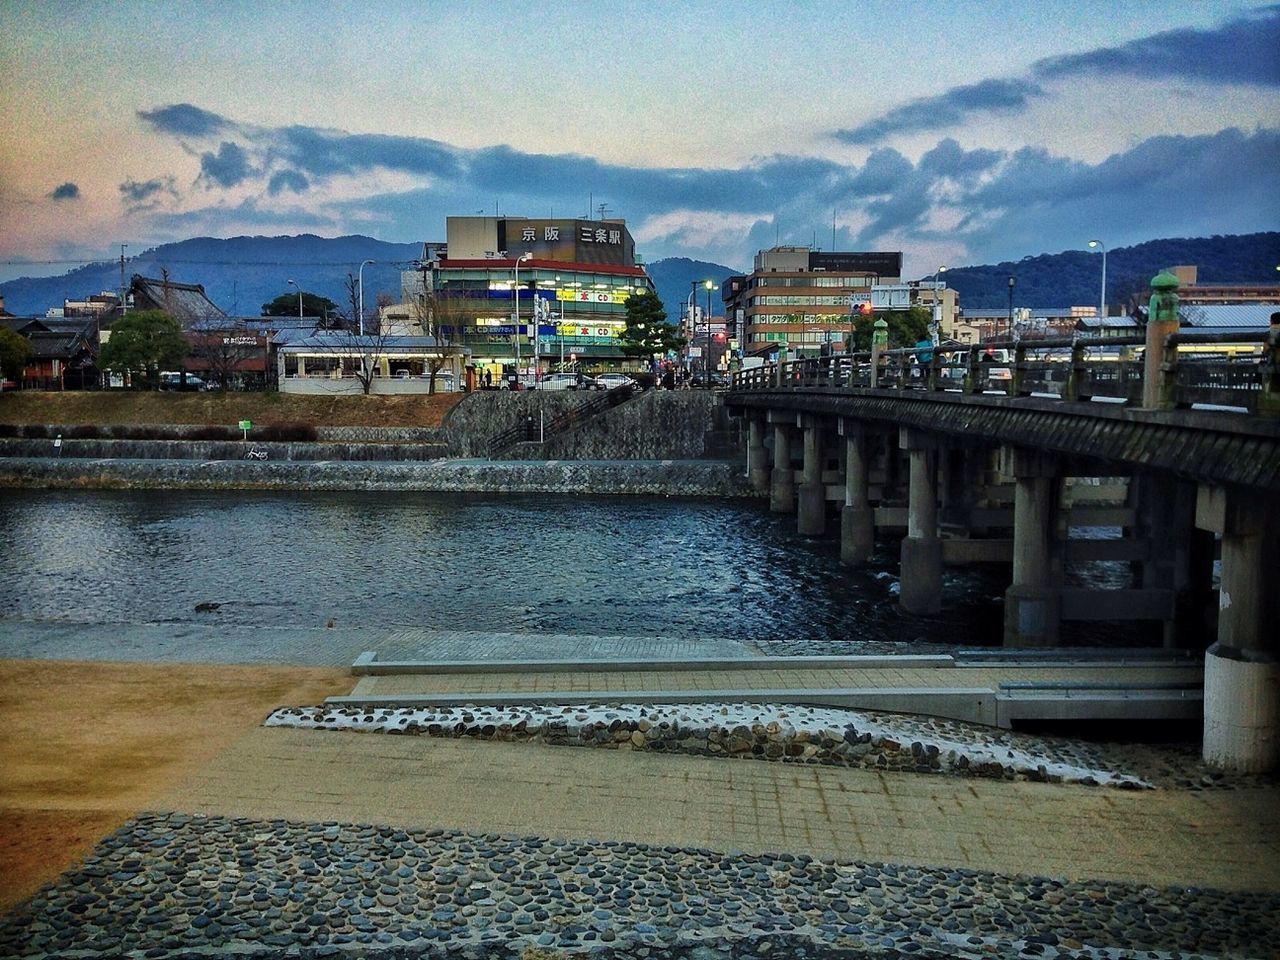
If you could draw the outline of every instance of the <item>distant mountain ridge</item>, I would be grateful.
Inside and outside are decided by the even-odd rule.
[[[1158,271],[1177,265],[1197,265],[1197,283],[1280,283],[1280,231],[1243,235],[1165,239],[1107,250],[1107,303],[1112,306],[1126,303],[1132,295],[1149,296],[1149,282]],[[1014,306],[1036,308],[1098,305],[1101,293],[1102,271],[1101,254],[1085,248],[1041,255],[990,265],[950,268],[943,276],[948,286],[958,290],[961,309],[992,309],[1008,307],[1010,277],[1014,277]]]
[[[215,238],[204,237],[158,246],[126,261],[126,278],[135,273],[157,278],[165,267],[174,281],[203,285],[209,298],[230,315],[257,316],[263,303],[296,290],[286,282],[294,279],[303,289],[342,304],[345,300],[344,281],[365,259],[376,261],[364,270],[365,304],[371,307],[380,292],[400,298],[400,274],[421,255],[422,243],[391,243],[357,235],[333,238],[305,234],[296,236]],[[1108,251],[1107,272],[1108,303],[1123,303],[1132,292],[1145,290],[1150,278],[1161,269],[1178,264],[1197,264],[1201,283],[1273,283],[1280,280],[1280,231],[1245,235],[1155,240]],[[947,284],[958,291],[963,309],[1000,308],[1008,305],[1008,277],[1015,277],[1014,306],[1057,307],[1098,303],[1102,265],[1099,254],[1082,248],[988,265],[953,267],[944,274]],[[120,288],[119,262],[108,261],[82,266],[60,276],[16,279],[0,284],[7,310],[16,315],[41,315],[65,301]],[[705,309],[706,293],[702,281],[713,280],[712,313],[723,311],[718,289],[725,278],[743,271],[712,262],[679,257],[658,260],[646,265],[671,322],[677,322],[692,291]]]
[[[346,301],[344,285],[348,273],[357,274],[362,260],[376,261],[364,269],[365,305],[371,308],[378,293],[388,293],[399,299],[401,286],[400,273],[421,255],[422,243],[390,243],[359,235],[329,238],[306,234],[297,236],[216,238],[204,237],[165,244],[125,260],[125,280],[135,273],[157,279],[165,267],[173,281],[203,285],[209,298],[231,316],[259,316],[261,305],[282,294],[297,293],[286,281],[295,280],[305,291],[327,297],[342,306]],[[120,290],[120,263],[111,261],[81,266],[61,276],[17,279],[0,284],[8,312],[18,315],[43,315],[49,307],[62,307],[64,299],[77,299],[104,291]]]

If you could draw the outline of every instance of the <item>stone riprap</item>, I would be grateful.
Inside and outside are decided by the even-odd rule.
[[[616,462],[568,461],[496,462],[472,460],[432,460],[420,462],[309,462],[221,460],[119,460],[12,458],[0,460],[0,487],[133,489],[394,490],[483,493],[532,493],[701,497],[755,497],[739,464],[719,461],[638,461]]]
[[[1127,789],[1151,788],[1157,783],[1144,774],[1155,774],[1163,786],[1198,784],[1205,772],[1193,766],[1144,761],[1133,751],[1118,755],[1100,746],[1067,739],[1038,737],[927,717],[804,706],[708,703],[672,705],[622,704],[583,706],[372,708],[329,706],[279,708],[266,719],[266,726],[454,737],[680,753],[704,756],[832,764],[878,770],[947,774],[997,779],[1112,786]],[[1222,776],[1206,784],[1231,782]]]
[[[1280,947],[1280,896],[1002,875],[979,871],[817,860],[800,854],[747,855],[696,848],[423,830],[337,823],[298,823],[170,814],[140,815],[103,842],[84,863],[0,922],[0,954],[13,957],[136,955],[150,958],[227,956],[545,958],[581,955],[604,958],[679,957],[702,960],[737,957],[923,958],[1273,956]]]
[[[47,424],[38,426],[41,436],[28,439],[41,439],[46,442],[61,434],[65,442],[71,439],[122,439],[122,430],[130,436],[144,436],[159,440],[193,440],[208,432],[209,426],[201,424],[134,424],[122,425]],[[315,435],[320,442],[342,444],[351,443],[398,444],[417,443],[445,443],[445,434],[442,428],[421,427],[315,426]],[[35,428],[18,426],[16,440]],[[226,428],[239,436],[238,428],[233,425]]]

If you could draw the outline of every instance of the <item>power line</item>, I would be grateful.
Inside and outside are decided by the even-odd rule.
[[[235,267],[240,266],[291,267],[305,266],[318,267],[336,267],[351,266],[360,262],[355,260],[345,261],[314,261],[304,260],[282,261],[232,261],[173,259],[140,255],[135,257],[126,257],[124,262],[135,264],[163,264],[221,266]],[[119,261],[115,257],[108,259],[86,259],[14,260],[0,261],[4,266],[83,265],[115,266]],[[417,257],[412,259],[378,261],[378,265],[406,267],[421,262]]]

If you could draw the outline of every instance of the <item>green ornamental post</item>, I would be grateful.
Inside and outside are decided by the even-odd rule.
[[[1167,271],[1162,271],[1151,280],[1152,295],[1149,304],[1144,360],[1143,407],[1149,409],[1171,409],[1175,405],[1174,390],[1174,363],[1165,364],[1165,342],[1167,337],[1177,332],[1179,324],[1178,311],[1179,299],[1176,293],[1179,284],[1177,278]]]
[[[888,323],[882,318],[878,318],[873,325],[872,347],[871,354],[871,386],[877,388],[880,384],[880,366],[884,352],[887,348],[888,342]]]

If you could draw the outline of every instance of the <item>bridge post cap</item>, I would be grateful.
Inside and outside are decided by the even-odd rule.
[[[877,331],[887,331],[888,327],[887,321],[881,317],[874,321],[873,325],[873,329]]]
[[[1152,289],[1161,291],[1168,290],[1174,290],[1178,288],[1179,282],[1176,276],[1166,270],[1163,270],[1150,280],[1150,285]]]

